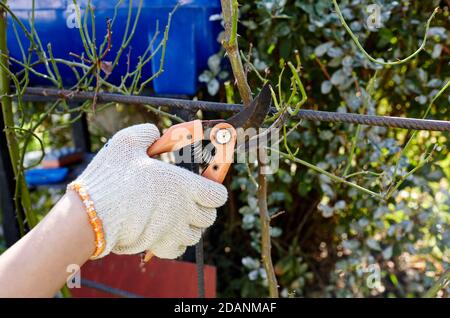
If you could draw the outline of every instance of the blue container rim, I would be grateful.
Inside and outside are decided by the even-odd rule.
[[[171,9],[178,3],[182,4],[180,8],[220,8],[220,2],[215,0],[144,0],[142,4],[142,8],[167,8]],[[35,4],[37,10],[52,10],[67,9],[67,6],[73,3],[70,1],[56,1],[52,2],[46,1],[41,2],[37,0]],[[92,4],[94,8],[103,10],[108,9],[114,9],[117,3],[116,1],[106,0],[92,0]],[[12,10],[20,10],[31,11],[31,4],[26,4],[20,1],[16,2],[12,1],[9,5]],[[137,8],[140,1],[136,0],[132,2],[132,8]],[[119,8],[128,8],[129,4],[128,2],[124,1]],[[86,5],[85,1],[79,1],[80,7],[85,7]]]

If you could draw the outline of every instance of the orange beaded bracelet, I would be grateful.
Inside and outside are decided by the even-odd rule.
[[[96,248],[91,258],[95,258],[103,252],[106,244],[104,236],[102,223],[101,219],[97,215],[95,209],[94,204],[85,188],[80,184],[76,182],[72,182],[72,183],[68,185],[68,189],[70,189],[74,191],[78,194],[84,205],[89,218],[89,222],[94,230],[95,238],[95,246]]]

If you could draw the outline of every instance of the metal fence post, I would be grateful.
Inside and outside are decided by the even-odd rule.
[[[13,168],[9,157],[9,153],[4,127],[4,121],[2,112],[0,112],[0,171],[0,210],[2,214],[2,221],[4,238],[8,247],[12,245],[20,239],[20,232],[14,206],[14,193],[15,186]]]
[[[91,147],[90,136],[88,128],[87,116],[84,112],[79,119],[72,123],[72,136],[75,148],[79,149],[85,153],[91,152]],[[80,114],[77,112],[71,114],[71,119],[76,118]],[[79,105],[76,103],[70,105],[70,107],[76,107]]]

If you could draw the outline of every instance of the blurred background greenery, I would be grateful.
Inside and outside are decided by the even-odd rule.
[[[398,156],[410,136],[406,130],[362,126],[358,134],[356,125],[305,122],[288,138],[291,149],[301,148],[297,156],[337,175],[348,175],[349,179],[377,192],[385,193],[393,183],[395,170],[401,177],[418,165],[424,153],[437,145],[431,161],[406,179],[390,199],[384,203],[344,185],[332,183],[329,178],[287,161],[283,162],[277,173],[269,178],[269,205],[271,212],[286,211],[272,222],[273,256],[282,296],[333,297],[411,297],[423,294],[449,265],[450,249],[450,202],[449,189],[450,163],[448,133],[419,132],[403,155]],[[443,9],[432,22],[426,49],[409,62],[401,65],[383,68],[368,61],[356,47],[342,26],[330,0],[264,0],[260,1],[242,1],[239,45],[260,72],[276,84],[285,61],[294,61],[298,50],[303,66],[301,76],[309,97],[304,108],[321,110],[397,116],[422,117],[431,100],[450,77],[449,3],[445,1],[378,1],[366,0],[338,1],[344,17],[367,51],[374,57],[392,61],[406,57],[420,47],[426,22],[437,5]],[[219,266],[220,292],[225,296],[266,296],[264,273],[259,257],[259,222],[255,187],[249,179],[245,165],[235,165],[235,175],[230,183],[233,201],[221,215],[221,230],[218,226],[216,236],[220,241],[216,253],[210,254],[212,261]],[[223,99],[222,83],[228,69],[225,63],[219,63],[224,52],[210,59],[210,70],[205,71],[202,78],[207,84],[205,93]],[[450,113],[450,96],[446,91],[432,106],[430,118],[448,120]],[[366,23],[373,13],[369,6],[377,3],[380,13],[379,25],[374,28]],[[250,70],[249,75],[251,88],[260,85],[258,78]],[[357,144],[351,166],[347,167],[354,137]],[[282,84],[283,93],[288,94],[289,82]]]

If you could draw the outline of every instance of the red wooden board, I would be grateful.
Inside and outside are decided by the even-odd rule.
[[[140,257],[136,255],[119,255],[111,254],[106,257],[95,261],[90,261],[81,267],[81,278],[85,279],[145,297],[157,297],[161,298],[168,297],[194,298],[198,296],[197,289],[197,277],[195,264],[186,262],[171,260],[164,260],[154,257],[143,267],[140,266]],[[210,298],[216,296],[216,267],[205,264],[205,295]],[[78,298],[85,297],[89,298],[94,297],[118,297],[109,293],[103,292],[95,289],[82,286],[81,288],[74,288],[70,289],[72,296]]]

